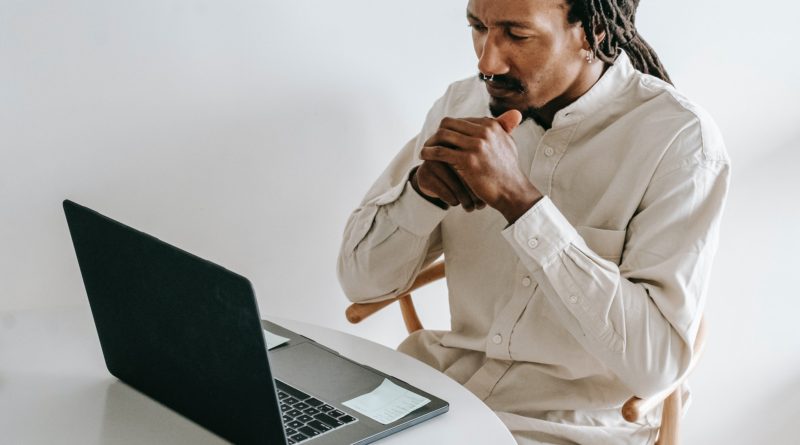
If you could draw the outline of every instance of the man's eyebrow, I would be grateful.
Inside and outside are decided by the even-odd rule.
[[[509,20],[500,20],[492,25],[499,26],[509,28],[521,28],[534,29],[537,27],[531,22]],[[470,11],[467,11],[467,18],[480,23],[483,23],[483,21]]]

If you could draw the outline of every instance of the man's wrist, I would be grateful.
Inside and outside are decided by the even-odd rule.
[[[418,185],[416,173],[417,173],[418,167],[414,167],[409,176],[409,181],[412,187],[419,195],[425,199],[443,210],[447,210],[450,206],[442,200],[435,197],[429,196],[420,190],[419,185]]]
[[[513,195],[499,203],[496,208],[506,219],[509,225],[514,224],[519,218],[530,210],[544,195],[530,183],[523,192]]]

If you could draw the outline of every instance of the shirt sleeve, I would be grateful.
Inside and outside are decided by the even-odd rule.
[[[419,271],[442,254],[441,236],[439,226],[447,212],[424,198],[414,190],[408,179],[411,171],[422,162],[418,157],[424,141],[437,128],[442,115],[444,97],[433,106],[420,134],[405,145],[368,192],[358,208],[352,213],[347,222],[337,263],[337,270],[340,283],[347,297],[354,302],[380,301],[400,295],[410,287]]]
[[[729,167],[727,160],[694,155],[665,165],[652,180],[637,212],[627,227],[622,256],[619,265],[591,249],[585,240],[548,197],[543,198],[518,220],[503,231],[503,235],[536,279],[566,327],[585,349],[612,370],[637,396],[645,397],[661,392],[686,373],[692,359],[694,342],[700,322],[713,257],[717,247],[718,227],[728,187]]]

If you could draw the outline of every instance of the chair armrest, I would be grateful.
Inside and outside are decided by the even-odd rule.
[[[400,299],[410,296],[410,293],[420,288],[445,276],[445,266],[444,261],[437,261],[421,271],[417,276],[409,289],[403,294],[399,296],[377,302],[363,303],[352,303],[346,310],[346,317],[348,321],[354,324],[358,323],[378,311]]]
[[[680,397],[680,388],[699,360],[705,348],[706,328],[704,319],[701,320],[694,346],[694,356],[689,368],[683,378],[674,383],[667,389],[650,397],[643,399],[635,396],[628,399],[621,409],[622,414],[625,419],[630,422],[635,422],[642,418],[648,412],[663,402],[674,393],[678,397]]]

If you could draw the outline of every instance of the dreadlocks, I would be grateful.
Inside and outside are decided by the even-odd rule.
[[[638,33],[635,27],[635,14],[640,0],[567,0],[570,7],[569,20],[573,23],[580,21],[584,30],[592,52],[600,59],[612,64],[620,49],[626,52],[635,68],[644,73],[652,75],[667,82],[672,83],[664,67],[653,49]],[[597,33],[605,33],[605,37],[601,41],[597,41]]]

